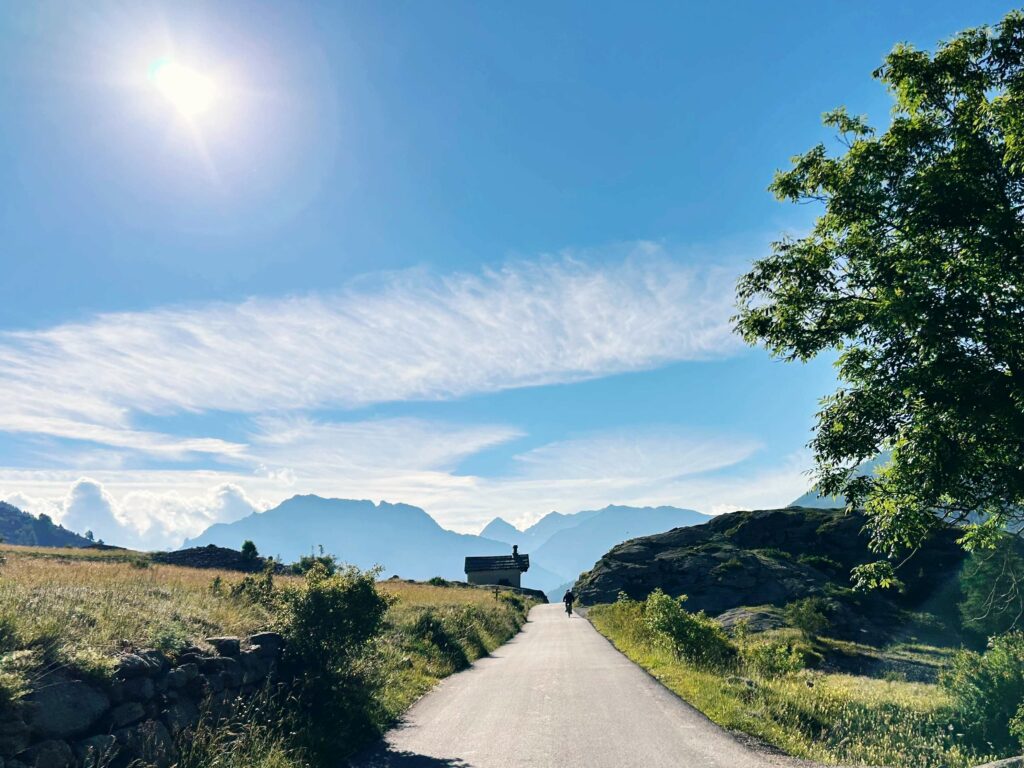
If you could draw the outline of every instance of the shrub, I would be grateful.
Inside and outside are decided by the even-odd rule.
[[[321,566],[329,576],[335,574],[338,569],[338,565],[337,558],[333,555],[320,553],[320,555],[311,554],[302,556],[299,561],[291,566],[292,572],[299,575],[303,575],[307,573],[315,566]]]
[[[788,560],[792,560],[792,554],[783,550],[772,547],[767,548],[763,548],[752,550],[756,553],[768,558],[777,560],[781,559]]]
[[[429,579],[428,583],[434,586],[445,587],[449,585],[448,581],[442,577],[436,576]]]
[[[309,749],[320,758],[333,760],[370,735],[374,727],[375,703],[374,696],[379,686],[368,652],[371,641],[380,633],[390,600],[375,589],[375,571],[363,572],[350,566],[332,574],[324,563],[316,563],[307,571],[303,584],[287,586],[279,595],[287,644],[284,662],[299,686],[298,705],[310,726],[302,730],[309,740]]]
[[[784,615],[788,624],[798,629],[809,639],[813,639],[829,629],[831,625],[829,617],[830,607],[827,601],[820,597],[808,597],[789,603],[784,610]]]
[[[939,677],[941,684],[951,696],[964,733],[977,746],[991,745],[1000,750],[1010,749],[1024,734],[1021,709],[1024,704],[1024,632],[1015,632],[1004,635],[992,637],[984,654],[962,649],[954,658],[950,668]]]
[[[740,646],[739,655],[743,666],[749,673],[768,678],[773,678],[797,672],[811,666],[815,666],[822,657],[806,644],[792,639],[767,638],[745,641]]]
[[[250,540],[245,540],[242,545],[241,552],[242,557],[246,560],[255,561],[258,556],[258,550],[254,542]]]
[[[648,596],[643,607],[643,622],[651,633],[664,645],[670,648],[675,655],[701,665],[710,666],[722,666],[735,656],[735,648],[720,625],[702,612],[691,613],[682,608],[687,597],[672,598],[658,588]]]

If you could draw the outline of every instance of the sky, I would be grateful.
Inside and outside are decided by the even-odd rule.
[[[897,41],[930,49],[960,29],[997,21],[1013,6],[991,2],[470,3],[456,2],[41,2],[0,7],[0,498],[116,543],[149,548],[175,547],[213,522],[230,521],[299,493],[417,504],[451,529],[475,532],[496,514],[523,526],[552,510],[571,512],[614,504],[670,504],[711,513],[786,504],[808,489],[813,461],[807,446],[819,400],[837,386],[829,358],[787,364],[743,343],[732,331],[735,279],[778,238],[807,232],[818,210],[776,202],[766,187],[791,156],[835,138],[820,125],[821,112],[843,105],[884,129],[892,99],[870,74]]]

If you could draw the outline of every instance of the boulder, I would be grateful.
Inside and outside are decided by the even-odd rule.
[[[108,765],[117,752],[116,738],[110,734],[99,734],[80,740],[73,745],[73,752],[76,758],[83,768],[97,768]]]
[[[723,612],[715,619],[727,630],[731,631],[744,622],[749,632],[762,632],[783,627],[785,622],[780,609],[770,606],[750,607],[743,606]]]
[[[148,720],[138,724],[117,730],[113,732],[123,756],[129,761],[140,760],[159,768],[169,768],[176,755],[171,735],[164,724],[155,720]]]
[[[27,748],[30,742],[30,728],[23,720],[14,713],[10,713],[0,720],[0,757],[9,757],[17,754]]]
[[[141,677],[124,681],[122,688],[123,696],[126,701],[147,701],[155,696],[155,686],[153,680],[147,677]]]
[[[74,680],[44,683],[27,697],[29,706],[29,716],[28,723],[33,732],[39,736],[50,739],[63,739],[84,734],[101,719],[111,706],[107,695],[83,682]]]
[[[225,636],[223,637],[210,637],[205,640],[212,646],[213,646],[219,656],[230,657],[236,657],[239,655],[241,642],[239,637]]]
[[[61,740],[47,740],[36,744],[18,756],[19,760],[35,768],[73,768],[75,761],[73,753],[69,745]]]
[[[262,632],[251,635],[247,639],[248,644],[257,648],[253,648],[261,655],[267,657],[275,657],[279,655],[285,644],[285,639],[281,634],[274,632]]]
[[[182,699],[167,707],[161,714],[161,718],[172,734],[176,735],[183,730],[193,727],[200,721],[200,709],[190,699]]]
[[[118,705],[111,710],[109,717],[111,727],[115,729],[120,728],[143,719],[145,716],[145,709],[142,704],[136,701],[131,701]]]

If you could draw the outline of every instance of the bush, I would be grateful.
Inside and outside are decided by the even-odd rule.
[[[258,556],[258,551],[254,542],[250,540],[245,540],[242,545],[241,550],[241,554],[244,559],[250,561],[255,561]]]
[[[735,648],[720,625],[702,612],[691,613],[682,608],[687,597],[671,598],[659,588],[648,596],[643,606],[643,622],[651,633],[664,645],[670,648],[676,656],[704,666],[722,666],[735,656]]]
[[[843,568],[841,564],[828,556],[803,554],[798,557],[797,561],[801,564],[832,575],[838,574]]]
[[[788,624],[798,629],[809,639],[813,639],[830,628],[831,622],[829,618],[830,606],[824,598],[818,597],[808,597],[789,603],[784,610],[784,616]]]
[[[338,569],[338,565],[337,558],[333,555],[320,553],[320,555],[311,554],[302,556],[299,561],[291,566],[292,572],[298,575],[305,575],[315,566],[320,566],[329,575],[335,574]]]
[[[335,760],[356,744],[364,741],[373,732],[375,719],[375,695],[380,684],[369,657],[370,642],[381,632],[389,600],[375,589],[375,571],[363,572],[351,566],[333,573],[323,563],[314,563],[308,571],[303,584],[284,588],[279,597],[287,643],[284,662],[299,686],[298,705],[310,726],[302,729],[311,752],[323,760]]]
[[[964,733],[975,746],[983,747],[989,744],[1002,751],[1014,747],[1024,734],[1021,709],[1024,704],[1024,632],[1014,632],[1005,635],[993,637],[984,653],[962,650],[955,656],[951,666],[940,678],[940,682],[952,699]]]
[[[772,638],[745,641],[741,644],[739,652],[741,663],[748,673],[768,678],[773,678],[797,672],[811,666],[815,666],[822,657],[806,644],[798,641]]]

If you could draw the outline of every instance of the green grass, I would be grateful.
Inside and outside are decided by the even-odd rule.
[[[644,633],[638,602],[596,606],[587,613],[594,626],[614,643],[618,649],[722,727],[751,734],[795,756],[828,763],[924,768],[967,768],[1001,756],[983,754],[968,747],[951,727],[953,715],[948,698],[937,685],[806,670],[776,678],[754,677],[737,668],[703,669],[681,660],[664,648],[656,647]],[[936,655],[935,649],[901,647],[898,651],[910,655]]]

